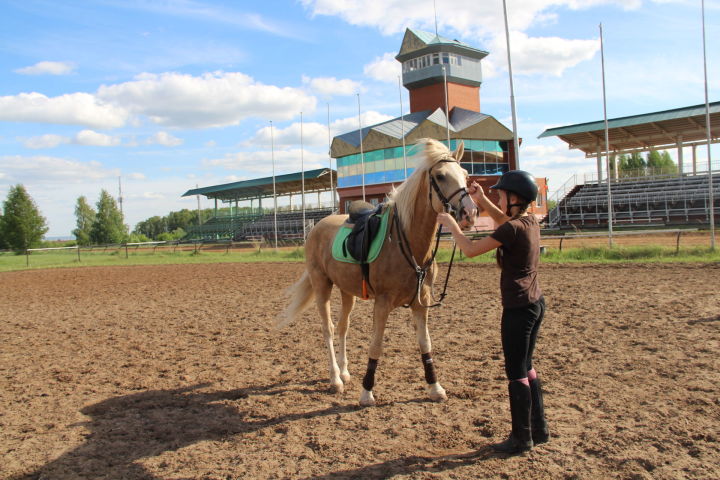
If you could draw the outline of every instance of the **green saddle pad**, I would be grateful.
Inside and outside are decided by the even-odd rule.
[[[343,245],[348,236],[351,232],[353,228],[342,225],[334,239],[332,247],[332,253],[335,260],[350,263],[358,264],[361,263],[344,251]],[[382,248],[387,232],[390,208],[385,208],[385,211],[380,215],[381,221],[376,237],[371,241],[367,263],[373,262],[378,256]]]

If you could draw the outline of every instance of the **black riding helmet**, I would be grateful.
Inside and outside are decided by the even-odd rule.
[[[538,188],[533,177],[529,172],[520,170],[512,170],[503,174],[497,184],[490,187],[490,189],[499,189],[515,193],[529,203],[530,203],[536,199],[538,192]]]

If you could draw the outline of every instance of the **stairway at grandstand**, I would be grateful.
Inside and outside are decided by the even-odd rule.
[[[274,241],[275,229],[275,213],[253,215],[217,216],[211,218],[201,225],[189,228],[184,240],[205,241],[227,240],[260,242],[264,241],[269,243]],[[303,211],[277,212],[277,233],[279,241],[300,240],[304,239],[304,232],[308,232],[316,222],[329,215],[333,214],[333,208],[310,209],[305,211],[305,229],[303,229]]]
[[[610,195],[612,202],[613,224],[626,224],[643,226],[654,225],[695,225],[708,224],[710,208],[708,174],[690,175],[676,175],[670,176],[620,178],[611,182]],[[606,182],[596,182],[573,185],[544,220],[549,228],[564,228],[602,226],[608,224],[608,186]],[[715,218],[720,214],[720,173],[712,175]]]

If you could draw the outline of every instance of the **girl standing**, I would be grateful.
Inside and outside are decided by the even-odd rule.
[[[509,454],[515,454],[529,451],[534,445],[548,441],[549,434],[544,412],[540,380],[532,364],[532,357],[538,332],[545,312],[545,304],[537,276],[540,247],[540,234],[539,225],[534,215],[528,214],[527,209],[537,196],[538,188],[532,176],[527,171],[515,170],[504,173],[498,183],[490,188],[499,191],[499,208],[486,197],[481,187],[474,181],[468,189],[476,205],[488,212],[499,227],[489,236],[475,242],[466,237],[451,215],[444,213],[438,214],[438,222],[450,231],[456,243],[464,254],[470,258],[497,248],[496,257],[501,270],[500,288],[503,310],[501,320],[501,335],[508,386],[512,426],[512,430],[507,440],[492,446],[496,451]]]

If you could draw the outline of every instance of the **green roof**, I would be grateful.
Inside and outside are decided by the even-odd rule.
[[[435,44],[452,44],[474,49],[475,48],[468,45],[455,39],[451,39],[432,33],[420,30],[408,28],[408,30],[418,37],[421,41],[428,45]]]
[[[608,119],[608,128],[618,128],[677,119],[681,119],[694,116],[705,115],[705,104],[637,115]],[[604,130],[604,120],[603,120],[552,128],[545,130],[538,138],[589,132],[600,130]],[[720,112],[720,102],[714,102],[709,104],[710,114]]]
[[[617,154],[660,149],[676,148],[680,145],[685,146],[699,145],[707,142],[706,113],[705,104],[697,105],[637,115],[608,119],[608,149],[605,140],[605,124],[603,120],[546,129],[538,138],[556,136],[567,143],[569,148],[582,150],[588,157],[594,157],[601,153],[613,152]],[[713,143],[720,135],[720,102],[709,103],[710,122],[712,130]]]
[[[182,197],[198,195],[225,200],[239,200],[262,197],[273,196],[273,176],[192,189],[184,193]],[[329,179],[327,180],[328,184],[324,185],[327,176],[332,173],[334,182],[336,178],[336,172],[327,168],[304,171],[305,192],[330,189]],[[296,193],[300,193],[303,179],[303,172],[290,173],[292,174],[276,175],[274,184],[276,192],[281,195]]]

